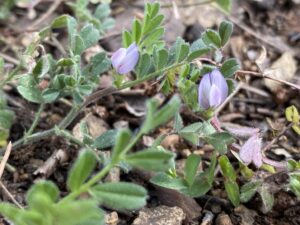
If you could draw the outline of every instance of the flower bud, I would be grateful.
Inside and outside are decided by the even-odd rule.
[[[224,102],[227,97],[228,93],[228,87],[225,79],[221,73],[218,69],[216,69],[204,75],[200,82],[198,92],[198,100],[199,104],[202,108],[206,110],[215,108]]]
[[[128,73],[134,69],[137,63],[139,58],[139,54],[137,45],[134,43],[127,48],[121,48],[114,53],[111,58],[112,64],[115,70],[120,74],[124,74]]]

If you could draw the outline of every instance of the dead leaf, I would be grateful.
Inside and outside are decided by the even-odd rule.
[[[274,78],[286,81],[288,81],[292,79],[297,69],[297,64],[291,52],[284,52],[281,57],[272,64],[270,68],[264,70],[264,74],[265,74]],[[281,87],[281,83],[279,82],[268,79],[265,79],[265,85],[273,92],[277,92],[280,87]]]
[[[73,134],[77,139],[82,140],[83,138],[82,134],[80,130],[80,122],[86,122],[90,135],[94,138],[98,137],[99,136],[108,130],[108,126],[106,122],[90,113],[89,113],[77,124],[75,126],[72,131]]]

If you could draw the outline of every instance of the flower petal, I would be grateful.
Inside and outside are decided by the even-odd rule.
[[[241,148],[240,153],[240,158],[247,164],[249,164],[251,161],[256,167],[260,167],[262,164],[262,155],[261,148],[262,140],[263,139],[259,138],[258,134],[255,134],[248,139]]]
[[[198,90],[198,102],[201,108],[205,109],[205,110],[209,108],[210,107],[209,102],[209,95],[211,87],[209,73],[204,75],[200,82]]]
[[[120,49],[113,53],[112,58],[111,56],[111,61],[114,68],[118,71],[119,66],[120,67],[126,56],[126,49],[124,48],[120,48]]]
[[[256,139],[256,135],[251,137],[244,143],[245,144],[241,147],[240,152],[240,157],[246,164],[250,164],[252,161],[254,149],[253,147],[253,143],[254,143]]]
[[[263,163],[262,158],[262,154],[261,150],[262,140],[261,138],[257,138],[254,144],[253,149],[254,147],[252,159],[253,163],[257,168],[261,167]]]
[[[213,84],[210,90],[209,95],[209,103],[210,107],[214,107],[214,108],[218,106],[222,103],[222,94],[219,88],[214,84]]]
[[[135,42],[133,42],[127,49],[127,54],[128,54],[132,51],[134,51],[138,49],[138,48]]]
[[[210,74],[211,83],[217,86],[219,89],[221,93],[221,102],[222,102],[227,98],[228,94],[228,87],[227,83],[225,79],[221,73],[218,69],[214,69]]]
[[[280,169],[285,169],[287,167],[287,163],[285,161],[281,162],[275,161],[265,157],[262,158],[264,159],[262,159],[264,163],[268,164]]]
[[[139,54],[138,49],[136,46],[134,49],[130,49],[130,52],[128,52],[127,51],[126,56],[122,64],[119,68],[118,72],[121,74],[125,74],[133,70],[135,67],[137,63],[139,58]]]

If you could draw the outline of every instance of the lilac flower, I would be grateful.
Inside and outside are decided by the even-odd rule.
[[[120,74],[124,74],[128,73],[134,69],[137,63],[139,58],[139,54],[137,45],[134,43],[132,43],[127,49],[125,48],[121,48],[114,53],[111,58],[112,64],[115,70]]]
[[[263,163],[263,157],[261,148],[262,144],[262,139],[260,138],[258,133],[256,133],[247,140],[241,148],[240,150],[240,154],[239,155],[241,159],[245,164],[249,164],[252,162],[257,168],[261,167]]]
[[[199,86],[198,93],[198,101],[201,107],[206,110],[210,108],[215,108],[224,102],[228,94],[228,87],[226,81],[221,73],[217,68],[209,73],[205,74],[202,79]]]

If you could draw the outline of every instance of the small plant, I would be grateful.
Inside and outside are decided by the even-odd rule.
[[[63,198],[56,184],[50,181],[41,181],[31,186],[26,198],[28,207],[21,209],[6,203],[0,203],[0,213],[16,225],[57,225],[104,224],[104,211],[98,206],[119,210],[132,210],[141,208],[145,205],[148,197],[146,189],[139,185],[127,182],[103,183],[103,179],[114,166],[129,169],[136,168],[157,172],[150,182],[163,187],[177,190],[182,193],[194,197],[203,196],[214,186],[216,167],[219,166],[223,177],[222,181],[229,200],[235,206],[248,201],[258,192],[262,198],[266,211],[272,207],[273,197],[264,181],[255,177],[254,172],[248,165],[252,163],[258,169],[266,169],[274,171],[278,168],[289,168],[290,183],[287,187],[299,197],[299,163],[290,160],[288,164],[275,162],[265,157],[260,136],[259,129],[246,127],[237,129],[224,127],[218,121],[215,111],[234,89],[233,75],[240,69],[237,59],[224,59],[222,52],[229,40],[233,30],[233,24],[223,20],[218,30],[206,29],[199,39],[190,45],[179,37],[170,48],[166,47],[162,38],[164,33],[164,17],[160,12],[159,3],[146,4],[143,20],[134,19],[131,31],[124,30],[122,36],[123,46],[110,57],[104,52],[98,52],[86,66],[82,59],[84,52],[99,41],[107,29],[111,27],[112,20],[109,16],[110,10],[108,4],[100,4],[92,15],[87,8],[88,1],[77,1],[70,4],[74,11],[77,19],[68,15],[63,15],[55,19],[50,25],[39,32],[39,36],[27,49],[23,57],[33,57],[33,53],[42,47],[43,40],[58,29],[66,29],[68,33],[67,56],[58,59],[43,51],[32,67],[27,65],[27,72],[20,74],[20,67],[9,73],[2,82],[2,86],[14,78],[18,80],[17,90],[24,99],[40,105],[33,124],[23,138],[13,144],[13,150],[27,143],[32,143],[51,135],[58,135],[70,140],[82,147],[79,154],[68,175],[67,183],[68,193]],[[174,95],[163,107],[154,99],[147,100],[147,112],[142,124],[134,135],[129,129],[109,130],[94,140],[82,123],[83,140],[77,140],[66,129],[83,108],[101,97],[112,94],[123,89],[133,87],[141,83],[153,79],[158,79],[162,93],[169,95],[177,88],[181,96]],[[150,148],[133,151],[142,136],[150,133],[174,118],[173,132],[194,145],[198,145],[200,140],[208,143],[214,147],[210,162],[205,165],[200,156],[192,154],[187,158],[183,176],[176,174],[175,161],[176,155],[159,145],[165,136],[158,137]],[[53,103],[64,97],[72,97],[72,108],[64,119],[54,127],[49,130],[33,133],[45,104]],[[183,103],[204,119],[200,122],[184,125],[179,112]],[[107,71],[114,76],[114,86],[100,90],[96,90],[99,83],[99,77]],[[287,118],[294,130],[298,133],[299,123],[297,108],[287,108]],[[203,55],[212,55],[216,63],[212,64],[201,63],[200,67],[197,63]],[[225,11],[230,7],[230,1],[216,1]],[[248,138],[241,147],[232,144],[241,137]],[[103,156],[101,150],[107,148],[112,149],[110,158]],[[235,156],[238,164],[233,164],[228,157],[229,153]],[[237,178],[239,174],[248,182],[242,185]],[[205,168],[199,173],[198,168],[201,163]],[[5,110],[5,104],[1,104],[0,113]],[[0,124],[7,131],[10,127],[2,125],[0,120]],[[42,89],[40,83],[47,83]],[[24,58],[22,67],[26,67]],[[13,114],[9,114],[10,121]]]

